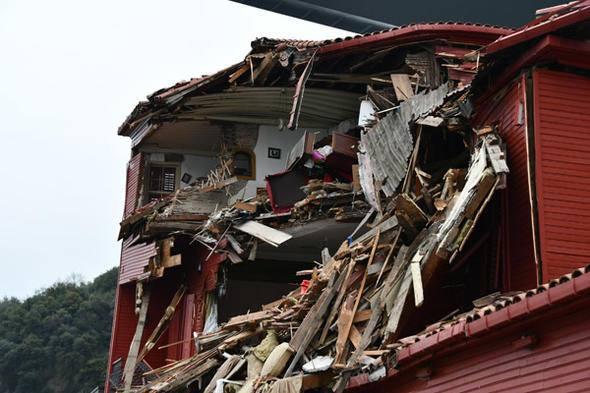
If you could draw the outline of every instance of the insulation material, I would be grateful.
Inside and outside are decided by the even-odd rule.
[[[206,316],[205,325],[202,333],[207,333],[212,332],[218,329],[218,315],[217,300],[214,294],[208,292],[206,300]]]

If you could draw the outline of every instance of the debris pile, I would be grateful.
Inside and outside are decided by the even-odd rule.
[[[384,377],[386,367],[394,361],[400,338],[432,322],[432,316],[425,316],[433,293],[466,244],[496,189],[504,187],[507,172],[505,149],[494,126],[473,130],[469,124],[472,110],[467,86],[477,67],[463,56],[479,44],[456,43],[403,46],[368,47],[357,52],[331,54],[320,42],[301,49],[293,42],[271,43],[257,40],[245,61],[209,77],[186,83],[143,105],[154,113],[150,121],[179,118],[261,124],[280,119],[280,129],[318,128],[324,131],[305,131],[289,151],[283,170],[265,176],[265,188],[258,187],[254,197],[245,198],[247,180],[232,168],[231,158],[220,155],[220,165],[205,179],[135,211],[121,223],[121,238],[133,237],[137,243],[157,242],[159,253],[146,276],[163,277],[165,269],[181,264],[180,254],[172,255],[174,239],[182,237],[205,248],[207,254],[198,269],[214,256],[221,256],[233,265],[256,260],[262,243],[279,249],[294,236],[294,228],[309,225],[323,225],[323,220],[351,225],[340,247],[324,248],[315,267],[299,271],[296,276],[305,278],[298,289],[252,313],[233,317],[218,327],[216,301],[206,302],[195,312],[207,315],[206,329],[195,337],[196,355],[144,373],[150,379],[138,392],[164,392],[190,390],[197,386],[206,393],[294,393],[324,386],[341,393],[354,373],[368,373],[373,380]],[[205,287],[207,299],[216,288],[216,282]]]
[[[435,168],[426,158],[433,146],[442,130],[418,131],[399,191],[392,192],[391,197],[379,197],[378,204],[367,212],[361,225],[372,219],[371,229],[362,235],[348,238],[333,256],[325,255],[322,266],[303,274],[310,274],[309,284],[270,304],[263,306],[261,310],[232,318],[217,331],[196,337],[198,352],[194,357],[148,372],[159,377],[138,391],[145,392],[175,391],[197,382],[204,384],[214,372],[204,392],[295,392],[319,386],[332,386],[333,391],[343,391],[351,375],[362,371],[371,373],[373,379],[384,375],[385,365],[392,361],[403,326],[427,300],[425,293],[439,271],[449,265],[462,248],[495,189],[502,184],[507,169],[501,141],[492,128],[469,135],[473,143],[467,168],[448,166],[457,160],[437,158],[446,163]],[[235,253],[244,253],[240,242],[227,231],[232,226],[240,232],[276,245],[280,244],[284,233],[260,223],[256,216],[260,207],[259,202],[240,202],[213,215],[205,225],[208,235],[196,235],[201,241],[212,234],[210,242],[226,237]],[[312,178],[303,188],[306,197],[294,205],[292,217],[310,216],[310,210],[326,204],[329,199],[348,199],[341,206],[350,206],[356,194],[351,184],[327,183]],[[351,213],[334,202],[325,210],[341,217]],[[360,139],[381,128],[382,119]],[[409,115],[413,119],[424,113]]]

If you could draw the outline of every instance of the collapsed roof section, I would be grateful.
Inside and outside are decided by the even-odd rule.
[[[422,79],[417,85],[439,84],[445,79],[468,82],[475,72],[475,63],[462,61],[463,55],[488,43],[502,35],[510,33],[510,29],[482,25],[453,23],[434,23],[404,26],[368,35],[321,41],[280,40],[261,38],[252,42],[252,49],[244,60],[212,75],[192,79],[155,92],[145,101],[138,104],[119,129],[119,134],[131,137],[134,147],[163,124],[196,118],[214,121],[244,121],[244,116],[231,116],[235,108],[238,113],[246,95],[253,95],[255,104],[262,106],[270,100],[275,100],[272,111],[254,110],[248,117],[279,125],[297,127],[290,119],[296,111],[303,127],[338,123],[330,114],[330,109],[340,115],[350,109],[352,93],[358,96],[365,94],[365,85],[386,84],[391,73],[417,73]],[[281,104],[283,99],[297,101],[298,91],[294,94],[286,88],[297,89],[297,85],[308,90],[308,98],[300,109],[293,103]],[[312,104],[315,96],[320,102],[324,97],[328,89],[333,95],[332,105]],[[238,107],[222,109],[219,104],[229,98]],[[433,65],[438,62],[444,66],[440,71]],[[217,99],[219,105],[211,104],[211,99]]]

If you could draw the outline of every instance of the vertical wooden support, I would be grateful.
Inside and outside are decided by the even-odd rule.
[[[140,347],[142,337],[145,325],[149,302],[150,294],[149,288],[145,288],[143,293],[141,306],[135,333],[133,338],[125,364],[124,373],[124,393],[130,392],[133,377],[137,364],[137,359]]]

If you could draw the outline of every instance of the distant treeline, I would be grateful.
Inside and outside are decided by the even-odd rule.
[[[78,282],[71,280],[58,283],[23,301],[13,298],[0,299],[0,393],[50,393],[89,392],[104,380],[111,328],[117,272],[114,268],[99,276],[91,283]]]

